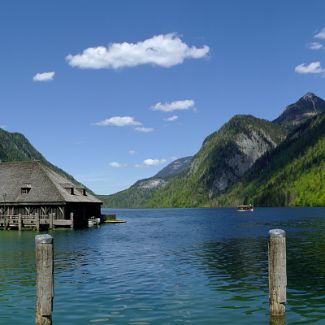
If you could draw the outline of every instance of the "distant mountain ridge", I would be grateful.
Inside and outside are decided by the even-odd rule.
[[[185,171],[188,167],[191,161],[192,157],[184,157],[173,161],[151,178],[139,180],[128,189],[109,196],[103,195],[97,196],[103,201],[105,206],[132,207],[141,207],[150,199],[151,199],[155,192],[166,185],[170,179],[179,175]]]
[[[169,164],[154,176],[154,178],[160,178],[167,179],[171,177],[173,177],[181,173],[188,168],[189,165],[192,159],[192,156],[188,156],[190,157],[186,157],[174,160],[173,162]]]
[[[319,114],[325,112],[325,101],[318,97],[314,93],[308,92],[295,103],[291,104],[292,105],[287,106],[283,113],[276,119],[273,122],[281,125],[287,128],[291,129],[298,126],[310,118]]]
[[[236,115],[219,130],[210,135],[205,139],[199,152],[190,159],[187,166],[179,173],[168,177],[168,181],[159,175],[163,170],[151,178],[139,181],[126,190],[109,196],[101,196],[106,206],[111,207],[178,207],[231,206],[249,201],[256,204],[265,205],[297,205],[302,202],[295,195],[295,199],[289,198],[283,199],[283,194],[280,190],[282,181],[288,179],[283,174],[281,179],[271,175],[265,176],[266,167],[269,166],[269,173],[278,172],[281,165],[275,168],[280,155],[285,161],[286,165],[291,166],[296,160],[303,159],[298,151],[292,151],[296,154],[291,155],[290,146],[304,146],[307,156],[316,155],[316,164],[312,166],[317,172],[322,164],[322,136],[321,129],[323,125],[321,121],[325,111],[325,101],[311,93],[307,93],[295,103],[288,106],[278,118],[271,122],[248,115]],[[267,183],[280,191],[273,191],[269,201],[266,198],[255,184],[259,184],[262,189],[263,182],[276,179],[277,184]],[[320,135],[319,142],[313,146],[313,133],[315,138]],[[315,172],[324,183],[323,174]],[[305,130],[304,136],[300,139],[301,130]],[[306,170],[312,173],[307,165]],[[264,193],[271,193],[266,189]],[[248,174],[251,178],[247,181]],[[303,176],[297,176],[300,180]],[[310,204],[306,200],[305,205]],[[320,198],[317,202],[322,202]],[[313,179],[317,178],[314,174]]]

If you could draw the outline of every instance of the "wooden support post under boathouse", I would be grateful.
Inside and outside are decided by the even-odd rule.
[[[100,218],[101,214],[101,206],[102,202],[80,185],[51,169],[38,161],[26,161],[22,162],[12,162],[0,163],[0,229],[10,229],[25,230],[27,229],[40,230],[60,228],[80,228],[88,226],[88,219],[92,217]]]

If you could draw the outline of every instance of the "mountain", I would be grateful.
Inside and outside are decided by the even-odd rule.
[[[104,206],[109,207],[125,208],[132,207],[140,207],[144,206],[147,201],[153,196],[154,192],[166,185],[169,181],[169,180],[185,171],[188,167],[192,158],[193,157],[185,157],[176,160],[172,162],[151,178],[139,180],[128,189],[119,192],[112,195],[100,195],[99,198],[104,202]]]
[[[210,135],[205,139],[199,152],[190,160],[188,165],[178,174],[169,176],[167,181],[158,173],[155,177],[139,181],[127,190],[109,196],[106,206],[113,207],[194,207],[233,206],[244,203],[252,203],[256,205],[269,206],[325,205],[324,198],[324,160],[325,101],[310,92],[301,97],[296,103],[287,106],[281,115],[272,122],[256,118],[249,115],[238,115],[234,117],[220,129]]]
[[[247,115],[238,115],[234,117],[219,130],[206,138],[199,152],[192,158],[187,157],[172,163],[152,178],[139,181],[126,190],[109,196],[100,196],[106,207],[175,207],[200,206],[208,204],[209,200],[238,180],[259,157],[279,144],[286,137],[286,130],[280,126],[264,120]],[[180,173],[167,173],[171,170],[176,170]],[[186,162],[185,166],[179,162]],[[175,169],[180,163],[181,167]]]
[[[231,206],[243,203],[253,203],[258,206],[325,206],[325,113],[313,117],[292,131],[285,140],[276,148],[259,159],[255,163],[240,181],[227,190],[224,194],[211,203],[212,206]]]
[[[35,160],[40,161],[55,171],[71,180],[76,183],[79,184],[73,177],[61,169],[52,164],[45,159],[43,155],[34,148],[25,136],[19,133],[12,133],[4,130],[0,128],[0,162],[16,161]]]
[[[240,179],[243,174],[254,164],[254,162],[266,152],[276,147],[286,137],[286,131],[280,126],[265,120],[259,119],[249,115],[238,115],[234,117],[218,131],[210,135],[205,139],[201,148],[198,153],[194,156],[187,171],[180,175],[175,177],[167,184],[163,187],[157,190],[146,204],[148,207],[172,207],[205,206],[209,204],[209,201],[221,193],[231,185]]]
[[[273,122],[283,126],[289,129],[291,129],[298,126],[310,118],[318,114],[325,112],[325,101],[318,97],[314,93],[308,92],[295,103],[287,106],[283,113],[276,119]]]

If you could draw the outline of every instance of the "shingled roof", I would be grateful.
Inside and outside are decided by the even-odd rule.
[[[86,192],[86,189],[54,171],[38,161],[23,161],[21,162],[6,162],[0,163],[0,204],[4,202],[8,203],[25,204],[29,203],[33,204],[40,203],[66,203],[70,202],[81,203],[103,203],[91,194]]]

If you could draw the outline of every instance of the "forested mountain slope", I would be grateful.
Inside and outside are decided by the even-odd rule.
[[[274,150],[268,153],[258,160],[246,174],[241,181],[232,186],[228,191],[211,203],[211,206],[232,206],[242,203],[253,203],[258,206],[325,206],[325,114],[320,114],[306,122],[292,132],[285,141]]]
[[[282,127],[267,121],[250,116],[243,115],[239,115],[234,117],[218,131],[212,134],[205,139],[201,148],[198,153],[194,156],[188,170],[182,174],[172,179],[167,185],[155,192],[153,196],[145,205],[152,207],[173,207],[204,206],[209,205],[209,201],[221,193],[232,184],[239,180],[244,173],[252,166],[254,162],[266,152],[276,147],[286,137],[286,132]]]

